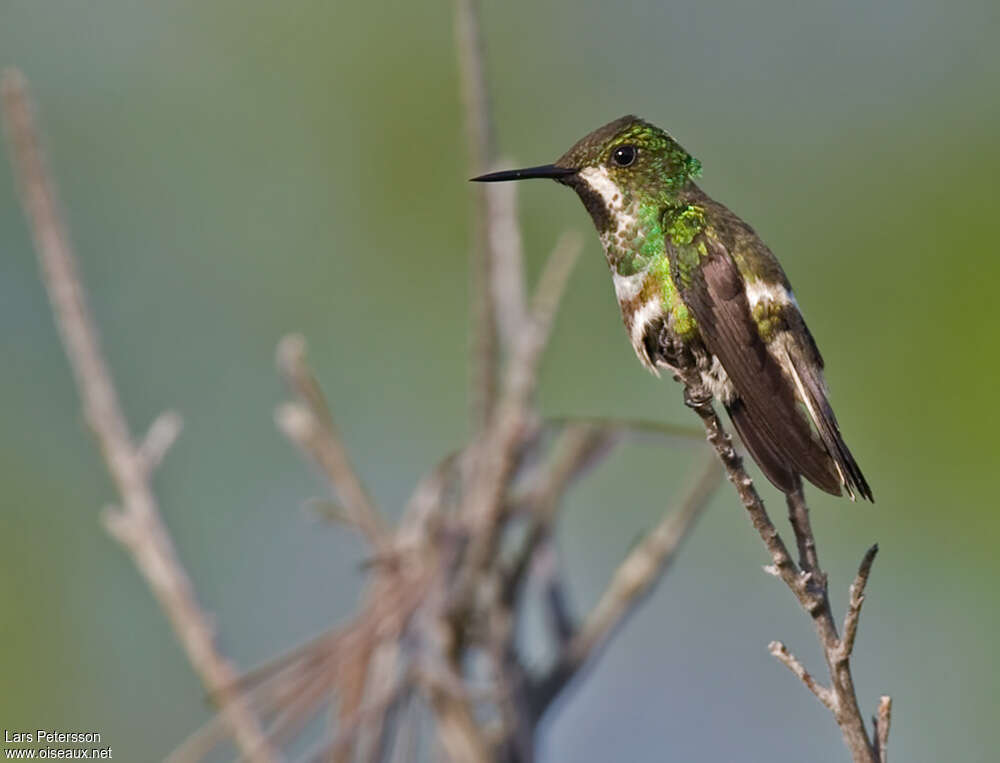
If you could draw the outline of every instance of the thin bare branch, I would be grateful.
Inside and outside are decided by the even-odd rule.
[[[512,354],[504,385],[503,396],[497,409],[495,422],[490,426],[485,439],[476,446],[474,470],[462,513],[472,524],[467,570],[469,575],[475,575],[486,563],[495,540],[495,532],[501,509],[507,480],[512,471],[519,446],[524,441],[530,422],[530,401],[537,383],[537,368],[551,331],[556,309],[573,266],[578,258],[582,245],[578,235],[564,234],[549,257],[534,296],[529,320],[525,322]],[[467,578],[457,589],[462,592],[471,581]]]
[[[353,652],[350,659],[341,660],[334,678],[338,702],[332,716],[338,730],[345,726],[349,719],[361,713],[367,688],[372,679],[374,658],[378,650],[373,633],[353,642]],[[344,737],[341,744],[337,745],[326,758],[332,763],[349,763],[354,756],[355,744]],[[374,589],[369,596],[369,601],[374,601],[377,594]],[[375,589],[381,588],[384,581],[380,580],[375,584]]]
[[[776,528],[768,516],[764,504],[732,443],[731,437],[726,433],[711,404],[711,397],[701,387],[701,381],[696,372],[693,377],[681,379],[685,386],[685,401],[702,419],[707,439],[714,449],[750,518],[752,525],[761,537],[772,559],[775,574],[779,577],[796,593],[800,590],[798,570]]]
[[[404,508],[397,532],[397,546],[406,549],[429,544],[429,535],[433,534],[436,523],[440,520],[446,504],[450,499],[451,489],[455,487],[458,475],[458,464],[461,454],[453,452],[440,461],[430,473],[421,478]]]
[[[367,710],[371,715],[371,719],[359,735],[358,749],[367,753],[366,758],[370,760],[379,761],[383,758],[386,740],[391,731],[393,710],[400,696],[405,680],[402,642],[396,639],[386,639],[377,644],[372,653],[369,670],[370,677],[367,682],[363,699],[358,709]],[[342,760],[351,761],[351,757],[345,756]]]
[[[305,674],[292,693],[279,705],[277,715],[268,725],[266,730],[268,741],[273,744],[282,744],[297,735],[331,698],[329,678],[321,671]]]
[[[24,77],[16,70],[7,70],[2,77],[3,114],[12,159],[55,318],[82,399],[85,417],[99,444],[106,465],[122,500],[122,509],[106,514],[112,534],[126,547],[168,617],[192,665],[211,694],[219,698],[229,730],[246,757],[255,761],[276,759],[246,701],[232,688],[236,672],[216,649],[210,619],[200,607],[163,522],[149,480],[152,463],[161,457],[172,437],[156,435],[155,445],[143,450],[134,443],[121,407],[108,365],[104,357],[52,179],[46,167]]]
[[[880,697],[877,715],[874,720],[875,730],[875,737],[877,741],[879,763],[888,763],[888,740],[891,722],[892,702],[891,697],[884,695]]]
[[[485,172],[490,166],[494,150],[494,138],[490,104],[485,69],[485,53],[480,24],[478,3],[474,0],[455,0],[454,30],[462,99],[464,108],[470,169],[475,173]]]
[[[402,699],[403,706],[400,711],[401,716],[398,722],[398,730],[395,736],[392,753],[391,763],[414,763],[418,758],[420,748],[419,727],[419,719],[417,715],[417,698],[413,692],[407,692]]]
[[[878,544],[873,544],[864,555],[855,579],[850,587],[848,608],[844,620],[841,650],[843,658],[849,657],[853,651],[862,606],[865,597],[864,592],[873,563],[878,551]]]
[[[314,763],[329,760],[351,760],[357,738],[361,733],[370,730],[379,735],[386,714],[395,703],[405,696],[412,686],[412,679],[404,674],[400,674],[391,681],[377,687],[377,692],[367,700],[365,704],[350,713],[342,716],[336,730],[331,737],[322,740],[304,756],[302,760]],[[380,760],[380,756],[371,760]]]
[[[795,536],[799,552],[799,566],[804,572],[819,576],[820,568],[815,540],[812,530],[808,508],[800,479],[796,488],[793,492],[786,495],[789,520]],[[819,585],[825,585],[825,581],[818,580]]]
[[[790,669],[819,700],[825,706],[832,711],[835,709],[835,698],[831,690],[817,682],[813,676],[808,672],[797,658],[792,654],[782,642],[771,641],[768,648],[771,654]]]
[[[685,401],[702,419],[708,440],[715,450],[772,559],[772,564],[765,569],[782,579],[811,618],[830,673],[832,704],[828,704],[855,763],[877,763],[876,752],[869,737],[855,691],[848,653],[838,635],[827,591],[825,574],[820,567],[805,500],[800,488],[788,496],[789,517],[796,536],[802,567],[796,565],[767,513],[763,503],[711,404],[711,395],[705,390],[697,372],[677,375],[685,388]]]
[[[722,473],[714,459],[708,459],[677,508],[664,516],[658,525],[637,544],[619,566],[606,589],[574,638],[569,648],[570,660],[579,664],[600,647],[623,619],[666,571],[680,546],[690,533],[722,479]]]
[[[277,425],[289,439],[321,468],[332,488],[346,510],[350,520],[379,552],[385,551],[388,541],[386,524],[352,463],[347,449],[335,425],[324,396],[306,360],[306,343],[300,335],[288,335],[279,342],[277,353],[277,366],[299,401],[280,405],[275,414]]]
[[[633,419],[625,419],[605,417],[580,416],[582,417],[549,417],[544,420],[544,427],[558,429],[576,425],[587,425],[612,431],[638,435],[649,435],[681,440],[700,444],[704,441],[705,433],[703,429],[657,421]]]
[[[537,360],[546,347],[554,318],[568,280],[583,248],[583,239],[576,231],[568,231],[559,237],[546,263],[537,285],[531,302],[530,315],[532,326],[524,329],[518,340],[524,344],[520,351],[530,359],[532,368],[537,367]],[[521,364],[526,363],[526,358],[522,355]]]
[[[568,649],[575,632],[575,624],[571,614],[567,595],[561,572],[555,545],[550,537],[539,546],[536,552],[534,565],[542,588],[549,629],[559,649]]]
[[[206,758],[217,744],[228,736],[228,728],[219,716],[214,716],[194,732],[190,734],[172,751],[165,758],[163,763],[196,763]]]
[[[419,673],[418,682],[434,712],[437,732],[441,746],[453,763],[488,763],[491,759],[488,743],[477,723],[468,698],[459,694],[447,683],[437,680],[436,676],[426,671]]]
[[[587,424],[575,424],[566,427],[556,447],[556,453],[548,467],[539,477],[526,496],[517,502],[527,505],[531,514],[531,522],[524,542],[503,581],[503,600],[508,607],[513,605],[536,551],[550,533],[554,519],[562,498],[571,483],[595,461],[610,451],[616,440],[614,433],[598,426]]]
[[[497,325],[501,346],[508,352],[513,345],[527,314],[523,262],[523,245],[517,214],[517,183],[485,184],[487,219],[489,245],[492,256],[491,284]]]
[[[183,421],[180,415],[174,411],[167,411],[158,415],[149,428],[138,449],[140,458],[148,474],[152,474],[160,466],[170,449],[179,437],[183,427]]]
[[[537,683],[534,701],[539,717],[559,692],[588,661],[593,661],[618,627],[667,570],[681,544],[688,536],[722,479],[722,473],[713,457],[706,461],[697,478],[676,509],[666,513],[657,526],[636,545],[617,569],[604,593],[550,671]]]
[[[473,328],[471,340],[472,356],[470,399],[474,432],[483,429],[492,417],[497,394],[499,358],[495,297],[493,283],[494,263],[498,258],[490,232],[491,211],[488,191],[478,184],[471,190],[474,200],[473,233],[475,243],[471,251],[470,264]],[[454,31],[466,128],[470,175],[478,175],[488,170],[493,156],[492,122],[486,82],[483,43],[476,0],[455,0]]]

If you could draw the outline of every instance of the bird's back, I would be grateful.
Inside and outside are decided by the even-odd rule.
[[[786,492],[794,489],[800,474],[825,491],[839,495],[842,489],[872,500],[871,491],[839,431],[823,375],[823,361],[778,260],[751,227],[723,205],[711,199],[692,183],[686,201],[700,210],[704,218],[703,229],[687,246],[696,248],[697,267],[683,273],[676,266],[673,271],[680,295],[697,320],[700,339],[725,371],[732,393],[723,400],[747,448],[772,482]],[[683,247],[667,238],[668,256],[677,261],[684,257]]]

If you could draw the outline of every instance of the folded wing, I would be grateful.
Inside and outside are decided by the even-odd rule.
[[[685,252],[668,243],[673,278],[696,320],[706,349],[718,358],[736,392],[732,399],[724,402],[745,445],[771,482],[786,493],[794,489],[799,474],[830,494],[840,495],[844,486],[852,496],[854,491],[871,500],[870,490],[842,439],[825,392],[818,353],[813,364],[809,362],[814,346],[804,325],[779,327],[770,343],[763,340],[754,321],[743,278],[725,246],[714,237],[699,233]]]

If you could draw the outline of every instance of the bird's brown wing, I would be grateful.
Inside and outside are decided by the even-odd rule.
[[[827,451],[835,462],[843,483],[852,499],[856,493],[869,501],[874,502],[872,491],[854,458],[843,439],[831,404],[822,371],[823,362],[811,333],[797,309],[783,310],[778,334],[781,338],[777,343],[786,354],[787,362],[816,432]]]
[[[801,475],[825,491],[835,495],[841,495],[841,480],[833,460],[825,447],[813,434],[806,413],[798,404],[795,383],[786,374],[761,337],[751,313],[742,276],[725,246],[713,237],[700,232],[688,246],[680,247],[668,241],[667,248],[673,278],[685,303],[694,316],[706,349],[719,359],[735,390],[735,397],[726,405],[745,445],[772,483],[787,493],[795,488],[795,475]]]

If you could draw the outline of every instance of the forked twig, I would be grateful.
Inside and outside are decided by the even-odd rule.
[[[861,609],[864,599],[864,592],[873,563],[878,551],[878,544],[874,544],[868,550],[861,561],[857,575],[849,590],[849,601],[843,628],[842,651],[845,658],[852,654],[857,632]]]
[[[851,592],[851,600],[845,620],[845,635],[842,640],[838,635],[829,600],[825,574],[820,567],[814,538],[801,486],[787,496],[789,515],[800,555],[800,565],[796,565],[767,513],[764,505],[710,402],[696,373],[678,378],[685,386],[685,401],[702,419],[707,436],[771,557],[773,564],[766,569],[782,579],[811,618],[828,667],[831,683],[829,687],[822,687],[781,642],[771,642],[771,652],[797,675],[832,713],[855,763],[878,763],[876,748],[868,734],[855,691],[849,658],[856,634],[864,588],[878,546],[873,546],[866,554]]]
[[[667,570],[681,544],[688,536],[722,479],[722,472],[713,457],[707,461],[677,508],[665,513],[659,524],[638,543],[620,564],[598,602],[557,659],[556,663],[535,687],[534,703],[540,716],[555,697],[582,667],[596,656],[622,622]]]
[[[233,689],[236,672],[216,648],[209,616],[202,610],[163,521],[148,479],[179,431],[179,417],[158,418],[144,444],[138,447],[132,439],[100,342],[57,197],[54,183],[47,170],[24,76],[15,70],[6,70],[2,79],[3,114],[11,156],[56,322],[82,399],[85,417],[98,442],[104,461],[120,496],[122,507],[105,511],[105,527],[126,548],[164,610],[191,663],[211,695],[217,697],[230,732],[246,758],[259,761],[273,760],[278,757],[263,735],[257,721],[243,697]]]
[[[276,356],[278,368],[297,400],[279,406],[275,414],[276,423],[286,436],[322,469],[332,489],[341,501],[348,521],[357,527],[378,552],[387,552],[387,526],[351,461],[348,451],[335,425],[324,395],[306,361],[306,343],[300,335],[295,334],[284,337],[279,343]]]

